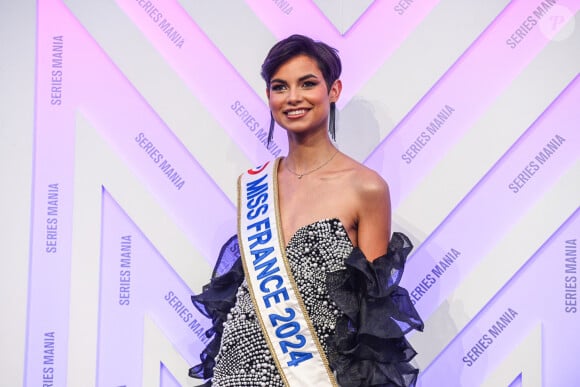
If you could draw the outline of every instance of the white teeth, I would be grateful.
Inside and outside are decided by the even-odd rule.
[[[294,116],[298,115],[303,114],[306,112],[304,111],[306,110],[303,109],[299,110],[290,111],[286,114],[289,116]]]

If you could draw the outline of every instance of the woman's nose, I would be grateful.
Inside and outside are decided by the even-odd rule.
[[[293,102],[301,100],[302,97],[301,92],[299,89],[299,88],[294,87],[290,87],[288,93],[288,100],[289,102]]]

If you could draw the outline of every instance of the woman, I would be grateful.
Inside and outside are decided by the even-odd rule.
[[[192,297],[195,304],[214,321],[213,339],[201,356],[203,363],[189,370],[191,376],[210,380],[207,385],[229,386],[339,385],[344,386],[409,386],[415,383],[417,370],[408,364],[415,353],[403,336],[412,329],[422,330],[422,321],[411,304],[406,291],[398,286],[405,260],[412,247],[405,235],[395,233],[389,243],[391,210],[388,186],[381,176],[339,151],[330,139],[329,131],[334,138],[334,111],[342,89],[340,78],[341,62],[334,48],[301,35],[293,35],[273,46],[261,67],[273,120],[286,130],[289,147],[288,155],[250,171],[240,177],[239,234],[241,256],[225,274],[214,277],[202,294]]]

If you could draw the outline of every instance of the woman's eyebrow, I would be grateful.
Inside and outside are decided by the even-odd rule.
[[[319,78],[314,74],[308,74],[299,78],[298,81],[301,82],[308,79],[313,78]],[[277,78],[275,78],[271,80],[270,83],[278,83],[287,84],[287,81]]]
[[[317,76],[313,74],[308,74],[299,78],[299,81],[303,81],[311,78],[317,78]]]
[[[271,80],[270,83],[279,83],[286,84],[287,82],[283,80],[278,78],[275,78]]]

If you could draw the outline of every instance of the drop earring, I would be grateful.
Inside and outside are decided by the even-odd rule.
[[[331,137],[333,141],[336,141],[336,137],[335,132],[336,132],[335,125],[335,117],[336,107],[335,102],[331,102],[330,104],[329,121],[329,132]]]
[[[270,123],[268,135],[267,144],[269,146],[273,138],[273,134],[275,122],[271,110],[270,113]]]

